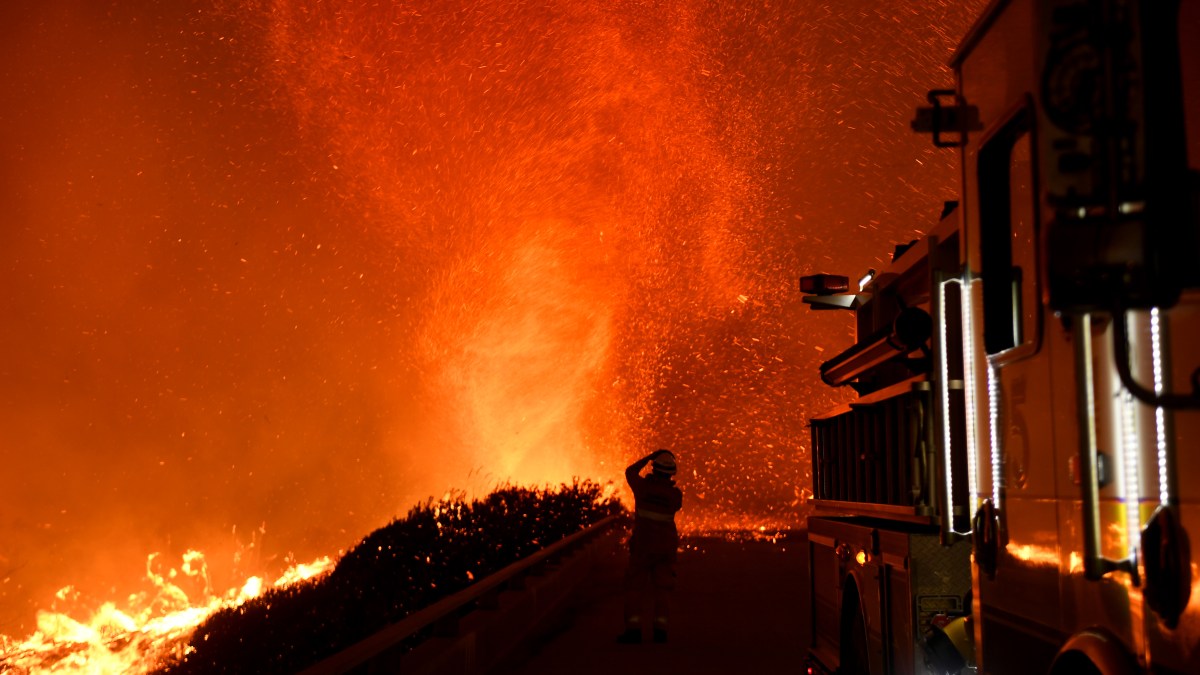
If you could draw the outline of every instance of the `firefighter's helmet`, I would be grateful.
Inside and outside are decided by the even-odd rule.
[[[652,468],[655,473],[666,476],[673,476],[677,470],[677,466],[675,456],[669,451],[665,449],[660,449],[655,454],[653,461]]]

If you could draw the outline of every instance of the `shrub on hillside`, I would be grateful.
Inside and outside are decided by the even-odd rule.
[[[344,555],[331,573],[315,581],[269,592],[238,607],[218,611],[193,633],[185,657],[162,668],[169,673],[296,672],[353,644],[388,625],[622,509],[616,499],[604,497],[600,485],[587,480],[551,490],[504,487],[483,498],[469,502],[458,497],[416,505],[407,515],[371,533]]]

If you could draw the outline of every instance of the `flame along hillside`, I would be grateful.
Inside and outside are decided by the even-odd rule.
[[[148,672],[157,670],[165,673],[294,672],[353,644],[401,618],[599,520],[622,511],[621,504],[596,482],[578,482],[555,489],[501,488],[481,499],[446,498],[417,505],[407,515],[367,535],[328,570],[305,580],[292,579],[269,590],[247,588],[245,595],[218,607],[197,608],[164,621],[141,626],[106,625],[8,647],[0,660],[5,672]]]

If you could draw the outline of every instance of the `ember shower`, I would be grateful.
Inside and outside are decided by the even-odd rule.
[[[832,402],[815,371],[850,335],[843,317],[811,316],[798,303],[795,278],[804,273],[881,267],[878,252],[929,227],[950,190],[951,159],[905,128],[925,89],[949,83],[943,64],[980,3],[941,1],[736,3],[575,1],[302,2],[297,0],[89,2],[8,2],[0,12],[0,62],[6,86],[0,117],[0,283],[0,439],[5,454],[0,489],[0,633],[19,634],[60,586],[89,599],[130,592],[150,551],[206,550],[214,586],[250,569],[337,551],[418,500],[453,489],[486,490],[503,481],[539,484],[585,477],[617,481],[626,462],[660,445],[679,451],[691,526],[795,523],[808,486],[806,416]]]

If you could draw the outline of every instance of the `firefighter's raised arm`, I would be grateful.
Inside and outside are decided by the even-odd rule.
[[[660,453],[664,450],[656,450],[656,451],[636,461],[626,469],[625,474],[627,481],[631,483],[640,475],[641,471]]]

